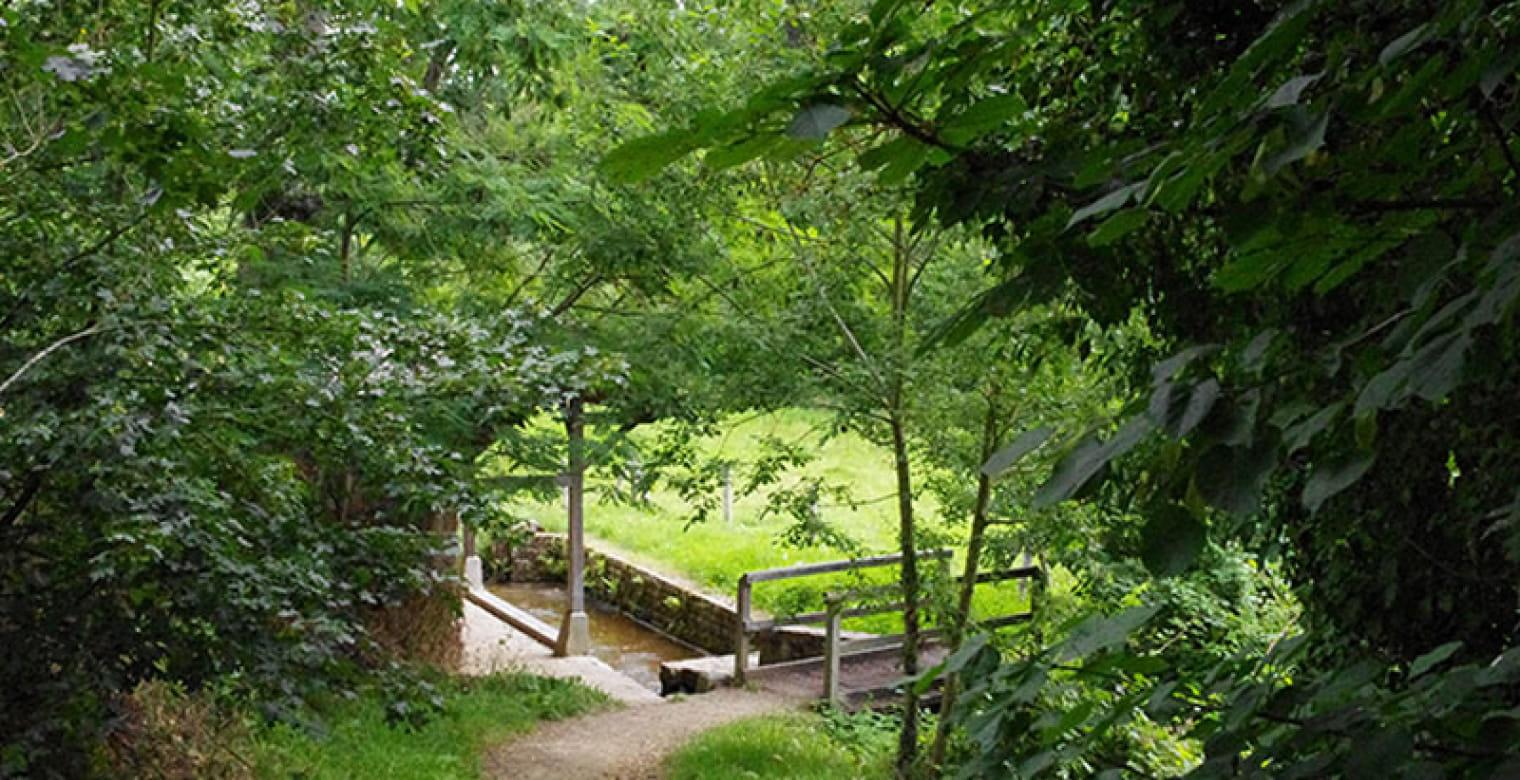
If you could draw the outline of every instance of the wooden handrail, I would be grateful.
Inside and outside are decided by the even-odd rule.
[[[841,622],[845,616],[880,614],[899,610],[904,606],[903,602],[845,609],[844,604],[850,599],[871,592],[879,592],[878,588],[867,588],[849,592],[832,592],[825,595],[826,617],[823,689],[823,699],[831,705],[839,704],[839,684],[841,661],[846,652],[841,645]],[[980,573],[973,580],[975,584],[1028,578],[1043,582],[1044,572],[1036,567],[1018,567],[1020,568]],[[898,646],[906,634],[894,634],[851,643],[850,651],[858,653]],[[1031,600],[1030,611],[999,616],[976,622],[987,628],[997,628],[1033,619],[1033,604]],[[920,632],[919,637],[938,636],[944,629],[928,629]]]
[[[752,631],[784,625],[796,625],[802,621],[794,621],[783,623],[772,620],[760,622],[751,620],[752,588],[755,583],[891,565],[901,562],[903,555],[893,554],[775,568],[744,573],[739,579],[736,597],[735,657],[734,683],[741,685],[746,681],[750,643],[749,635]],[[919,560],[948,559],[954,552],[948,548],[919,553]],[[815,618],[806,622],[822,622],[823,613],[810,613],[802,617]]]
[[[748,666],[751,633],[785,626],[821,623],[825,624],[824,697],[832,702],[837,700],[839,663],[844,653],[840,644],[842,619],[901,611],[907,605],[901,600],[879,605],[844,607],[844,601],[865,595],[890,593],[895,586],[875,586],[825,594],[826,610],[763,620],[751,620],[752,590],[754,583],[889,565],[901,562],[900,553],[866,558],[791,566],[746,573],[740,577],[736,602],[735,665],[735,683],[741,685],[745,682]],[[1021,579],[1044,580],[1045,572],[1035,565],[978,573],[974,579],[975,584]],[[1030,620],[1033,616],[1033,604],[1031,600],[1031,610],[977,621],[983,627],[996,628]],[[948,548],[924,553],[919,557],[930,560],[947,558],[954,552]],[[902,634],[874,638],[875,643],[891,640],[900,641]],[[921,632],[921,636],[938,636],[943,630],[929,629]],[[853,642],[854,650],[869,643]],[[961,582],[965,578],[955,577],[953,582]]]
[[[741,578],[753,583],[843,571],[877,567],[899,563],[903,556],[899,553],[885,555],[797,565],[761,570],[747,573]],[[920,560],[930,560],[947,558],[953,555],[953,549],[943,548],[918,554]]]

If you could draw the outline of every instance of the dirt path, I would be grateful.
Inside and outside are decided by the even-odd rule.
[[[662,763],[664,756],[698,733],[742,718],[800,709],[802,704],[770,694],[726,688],[680,700],[631,706],[619,710],[541,725],[536,731],[491,749],[484,760],[484,777],[517,780],[639,780],[663,777]]]

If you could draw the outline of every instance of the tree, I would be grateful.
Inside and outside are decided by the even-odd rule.
[[[410,598],[439,599],[443,634],[452,627],[447,576],[429,565],[441,542],[428,531],[440,515],[487,504],[471,449],[526,420],[541,403],[548,372],[599,376],[603,360],[541,343],[532,312],[506,311],[471,321],[435,309],[380,262],[359,262],[370,214],[397,188],[432,181],[444,108],[416,86],[412,10],[395,4],[347,4],[343,9],[153,3],[22,5],[0,11],[0,80],[5,81],[0,164],[0,333],[0,587],[1,773],[85,774],[124,694],[142,679],[162,678],[244,694],[273,714],[297,715],[307,695],[362,684],[397,660],[382,620]]]

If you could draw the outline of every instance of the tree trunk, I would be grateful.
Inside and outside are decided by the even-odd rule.
[[[918,673],[920,581],[916,555],[915,524],[912,498],[910,462],[904,424],[900,414],[892,414],[891,422],[899,517],[899,543],[902,555],[900,580],[904,604],[903,616],[904,634],[902,658],[904,674],[910,677]],[[903,723],[900,735],[895,771],[899,777],[909,777],[916,757],[918,735],[918,698],[913,687],[909,686],[905,692],[903,703]]]
[[[906,429],[906,354],[907,320],[913,278],[910,248],[905,239],[905,222],[898,217],[894,221],[893,244],[893,263],[890,289],[895,349],[887,412],[892,436],[899,519],[899,543],[902,556],[900,579],[904,608],[903,671],[909,677],[918,674],[920,638],[919,606],[921,587],[916,548],[916,530],[911,483],[911,465]],[[903,703],[903,720],[896,761],[896,774],[903,779],[911,775],[917,755],[919,717],[917,693],[910,685],[905,692]]]
[[[948,635],[950,653],[958,650],[964,641],[967,626],[969,622],[980,557],[984,546],[986,529],[990,523],[990,506],[992,478],[979,470],[977,495],[975,501],[963,573],[956,609],[951,618]],[[931,749],[930,764],[938,772],[943,765],[951,728],[947,715],[953,707],[959,693],[961,679],[957,673],[946,680],[942,694],[940,710],[941,715]],[[996,451],[999,441],[997,421],[998,409],[993,397],[989,399],[984,422],[981,462],[985,463]]]

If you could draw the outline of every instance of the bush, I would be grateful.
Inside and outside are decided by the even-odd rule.
[[[122,777],[153,777],[168,780],[190,780],[194,778],[250,778],[254,776],[251,760],[254,743],[244,718],[221,704],[208,692],[187,694],[181,686],[163,681],[148,681],[138,685],[131,694],[120,697],[121,724],[106,744],[104,760],[110,775]]]

